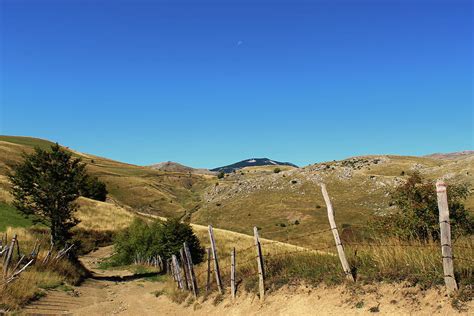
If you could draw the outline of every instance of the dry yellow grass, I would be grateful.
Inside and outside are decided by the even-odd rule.
[[[134,214],[121,207],[111,203],[102,202],[80,197],[77,202],[79,205],[77,216],[81,221],[78,227],[81,228],[102,231],[115,231],[127,227],[132,221],[134,217]]]
[[[46,255],[49,249],[49,238],[48,234],[34,234],[25,228],[16,228],[8,227],[6,231],[9,240],[16,234],[23,254],[29,254],[33,248],[36,241],[40,242],[40,250],[36,264],[29,267],[15,280],[6,286],[0,286],[0,309],[13,310],[18,309],[29,301],[45,294],[44,290],[54,288],[66,283],[75,284],[85,275],[85,271],[78,266],[65,259],[62,259],[56,262],[50,262],[46,264],[42,264],[43,259]],[[12,262],[16,263],[18,258],[15,250]],[[3,260],[0,261],[0,270],[3,270]]]

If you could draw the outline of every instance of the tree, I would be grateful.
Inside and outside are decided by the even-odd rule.
[[[183,243],[187,242],[194,264],[202,262],[204,257],[204,249],[200,245],[199,239],[197,237],[189,224],[180,222],[179,219],[169,219],[162,223],[161,231],[158,235],[158,242],[162,246],[161,255],[165,258],[171,258],[171,254],[179,254],[179,250],[183,247]]]
[[[64,150],[57,144],[51,146],[51,151],[35,148],[35,152],[31,154],[24,154],[24,161],[13,168],[13,172],[8,176],[12,184],[11,191],[14,198],[13,205],[26,216],[32,218],[35,223],[39,222],[49,226],[51,233],[51,240],[57,248],[63,247],[70,238],[69,230],[80,222],[73,216],[78,206],[73,202],[79,197],[81,187],[86,176],[85,167],[79,158],[72,158],[72,154]]]
[[[108,193],[105,183],[101,182],[97,177],[86,176],[83,182],[83,184],[80,190],[80,194],[85,197],[100,201],[105,201]]]
[[[395,235],[404,239],[416,238],[422,240],[439,240],[439,214],[437,202],[437,196],[434,182],[426,180],[422,177],[420,173],[416,172],[408,178],[407,182],[397,187],[391,194],[391,205],[397,207],[394,213],[378,218],[378,222],[382,225],[378,227],[387,233]],[[448,201],[452,234],[455,236],[474,233],[474,218],[465,207],[463,203],[470,193],[470,187],[466,184],[450,184],[447,189]]]

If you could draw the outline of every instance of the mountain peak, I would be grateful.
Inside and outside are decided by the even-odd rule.
[[[290,166],[298,168],[296,165],[288,162],[282,162],[274,160],[267,158],[248,158],[250,159],[243,160],[236,163],[225,166],[212,169],[210,170],[212,171],[228,173],[247,167],[256,166],[272,166],[272,165],[276,166],[280,165],[285,166]]]

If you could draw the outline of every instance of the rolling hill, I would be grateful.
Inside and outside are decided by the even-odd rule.
[[[157,170],[170,172],[191,173],[207,175],[214,175],[217,173],[206,169],[200,168],[198,169],[186,166],[175,162],[169,161],[165,162],[163,162],[155,164],[148,166],[149,168]]]
[[[154,170],[150,168],[115,161],[105,158],[78,152],[65,147],[76,156],[81,158],[87,165],[88,172],[106,183],[109,193],[107,202],[112,203],[130,210],[155,213],[164,216],[182,216],[189,210],[195,209],[200,203],[200,192],[210,184],[208,177],[188,173]],[[35,138],[7,136],[0,136],[0,202],[10,202],[9,185],[7,174],[13,165],[21,161],[23,152],[30,153],[36,145],[41,148],[49,148],[52,142]]]
[[[449,155],[450,159],[438,156],[428,157],[395,156],[387,155],[354,157],[343,160],[318,163],[301,168],[284,165],[280,166],[281,172],[274,173],[275,164],[259,166],[255,163],[246,161],[232,168],[238,168],[239,172],[229,173],[220,180],[216,176],[185,172],[181,168],[160,170],[123,163],[69,149],[86,163],[88,171],[106,183],[110,193],[106,205],[82,201],[88,211],[89,217],[93,216],[92,207],[107,209],[111,216],[118,209],[151,214],[164,217],[177,216],[186,218],[197,224],[209,225],[251,235],[253,226],[261,227],[261,237],[285,241],[293,235],[328,228],[326,210],[319,186],[322,181],[326,184],[336,212],[336,220],[340,226],[363,225],[376,214],[383,214],[391,210],[389,193],[397,185],[403,182],[414,170],[431,179],[445,178],[447,183],[464,182],[474,185],[474,154]],[[13,164],[20,161],[22,151],[31,152],[34,145],[46,148],[51,145],[50,141],[23,137],[0,136],[0,202],[7,206],[11,199],[8,192],[9,184],[6,175]],[[321,242],[330,237],[329,234],[298,239],[300,246]],[[474,194],[466,202],[467,208],[474,211]]]

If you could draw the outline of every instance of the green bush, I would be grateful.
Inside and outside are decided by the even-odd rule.
[[[105,183],[101,182],[97,177],[86,176],[81,187],[80,192],[81,196],[82,196],[96,200],[101,201],[105,201],[108,193]]]
[[[439,240],[439,214],[437,202],[437,196],[434,182],[426,180],[419,173],[415,173],[408,178],[407,182],[399,186],[392,192],[390,205],[395,206],[397,210],[390,214],[378,217],[373,226],[380,231],[404,239],[435,240]],[[449,207],[451,228],[453,236],[469,235],[474,233],[474,218],[465,207],[463,203],[470,193],[470,187],[466,184],[451,184],[447,186],[448,203]]]
[[[182,223],[177,219],[170,219],[166,221],[157,220],[150,224],[140,219],[135,219],[127,229],[117,235],[114,245],[115,247],[115,254],[112,258],[111,265],[126,265],[134,263],[137,260],[146,260],[159,254],[163,260],[169,259],[173,254],[178,255],[180,250],[183,246],[183,242],[187,242],[192,258],[194,264],[202,262],[204,255],[204,250],[189,224]]]
[[[272,171],[275,173],[280,173],[281,171],[281,169],[277,167],[278,168],[276,168]]]
[[[218,173],[217,178],[220,179],[224,178],[225,174],[225,173],[221,171],[221,172]]]

